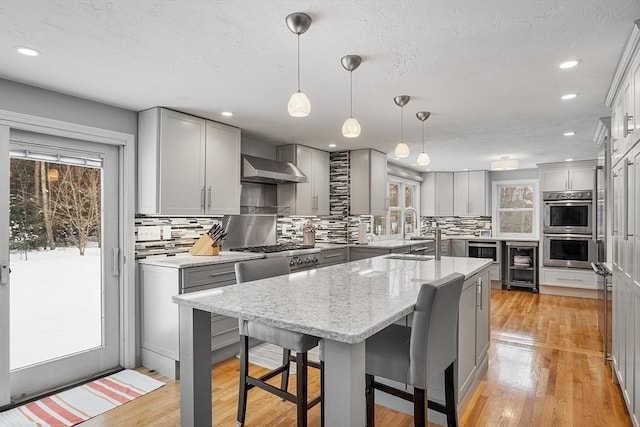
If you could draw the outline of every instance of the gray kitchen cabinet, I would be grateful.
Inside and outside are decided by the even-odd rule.
[[[408,254],[411,252],[410,245],[394,248],[377,248],[362,246],[364,247],[350,247],[350,251],[349,258],[350,261],[356,261],[364,259],[383,255],[392,254]]]
[[[568,167],[566,162],[560,163],[539,164],[540,174],[540,191],[588,190],[593,190],[595,161],[590,160],[588,161],[573,162]]]
[[[170,110],[157,107],[138,113],[138,129],[139,133],[137,149],[138,175],[138,212],[144,214],[181,215],[224,214],[240,214],[240,129]]]
[[[350,211],[351,215],[386,215],[388,206],[387,199],[387,158],[385,153],[370,149],[350,150]]]
[[[480,171],[463,171],[454,173],[454,188],[453,192],[454,202],[454,216],[490,216],[490,210],[489,196],[490,190],[490,181],[488,171],[478,170]]]
[[[466,280],[463,285],[459,306],[458,335],[458,350],[457,371],[458,401],[462,400],[477,379],[482,376],[488,365],[488,350],[490,343],[490,287],[489,272],[487,267]]]
[[[349,250],[346,246],[342,248],[324,249],[317,256],[318,260],[317,267],[323,267],[337,264],[344,263],[348,261],[349,254]]]
[[[441,241],[441,255],[444,256],[454,256],[452,255],[451,254],[451,240],[447,239]]]
[[[324,151],[300,145],[291,144],[277,147],[278,160],[294,163],[307,177],[308,181],[304,183],[289,183],[279,184],[277,189],[278,205],[290,207],[289,213],[295,215],[330,215],[329,200],[329,174],[330,168],[329,153]]]
[[[425,181],[421,184],[421,215],[426,216],[454,216],[454,174],[451,172],[428,172],[421,174]]]
[[[208,266],[176,268],[153,265],[139,264],[139,276],[141,319],[141,347],[142,365],[150,369],[154,369],[170,378],[177,379],[179,375],[179,313],[178,306],[172,302],[171,297],[175,295],[224,286],[236,283],[233,262]],[[211,349],[213,353],[213,360],[221,360],[231,356],[237,352],[235,345],[239,340],[238,323],[237,319],[215,314],[211,315],[212,338]]]

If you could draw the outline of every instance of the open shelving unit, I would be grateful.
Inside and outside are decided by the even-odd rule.
[[[508,256],[507,279],[507,289],[510,290],[512,286],[519,287],[524,287],[531,288],[534,293],[538,293],[538,276],[537,272],[538,268],[537,258],[538,244],[536,241],[531,242],[507,241]]]

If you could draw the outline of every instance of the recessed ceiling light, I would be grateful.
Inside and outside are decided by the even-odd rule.
[[[464,168],[463,171],[468,171],[469,169],[468,168]]]
[[[573,136],[577,133],[573,131],[569,131],[567,132],[566,132],[562,135],[567,136]]]
[[[559,68],[563,69],[567,69],[572,68],[578,65],[580,61],[576,60],[571,60],[564,62],[559,65]]]
[[[15,49],[21,54],[27,56],[38,56],[39,54],[39,52],[33,49],[25,47],[19,46]]]
[[[569,162],[575,160],[572,158],[568,158],[564,159],[564,161]]]
[[[573,99],[577,97],[577,94],[573,93],[569,94],[566,94],[561,97],[562,100],[569,100]]]
[[[431,171],[431,168],[426,168],[428,169],[424,169],[427,171]]]
[[[328,146],[331,148],[333,148],[337,146],[336,144],[329,144]]]
[[[225,111],[221,113],[223,116],[228,117],[232,117],[233,115],[233,113],[228,111]]]

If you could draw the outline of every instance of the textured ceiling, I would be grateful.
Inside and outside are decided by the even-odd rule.
[[[234,1],[70,0],[0,0],[0,77],[138,111],[158,104],[240,127],[245,137],[276,143],[299,143],[328,150],[328,143],[337,144],[336,150],[370,147],[391,153],[400,136],[400,109],[392,102],[395,95],[406,94],[413,97],[404,110],[404,133],[413,154],[401,163],[409,167],[422,149],[422,128],[414,113],[425,109],[433,113],[426,123],[426,144],[433,170],[488,169],[491,161],[505,155],[519,159],[522,167],[534,167],[536,163],[595,157],[596,148],[591,139],[598,118],[609,114],[603,103],[617,62],[634,20],[640,18],[640,0],[542,0],[332,1],[238,0]],[[291,12],[306,12],[314,19],[310,30],[300,37],[302,88],[313,105],[308,118],[290,118],[285,105],[296,88],[296,36],[288,30],[283,19]],[[354,114],[362,125],[362,135],[355,140],[341,137],[341,124],[348,115],[349,76],[339,63],[345,54],[361,54],[364,63],[354,73]],[[43,53],[32,59],[15,53],[15,45],[31,46]],[[560,71],[558,64],[569,59],[581,59],[579,67]],[[560,101],[560,95],[572,92],[580,94],[574,101]],[[234,118],[221,117],[220,111],[234,111]],[[570,129],[578,133],[572,138],[561,135]]]

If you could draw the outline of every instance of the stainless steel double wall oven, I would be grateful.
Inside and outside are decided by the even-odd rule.
[[[593,191],[563,191],[543,192],[544,213],[543,224],[544,266],[559,267],[582,268],[586,269],[590,268],[590,263],[596,260],[596,249],[593,237],[594,227]]]

